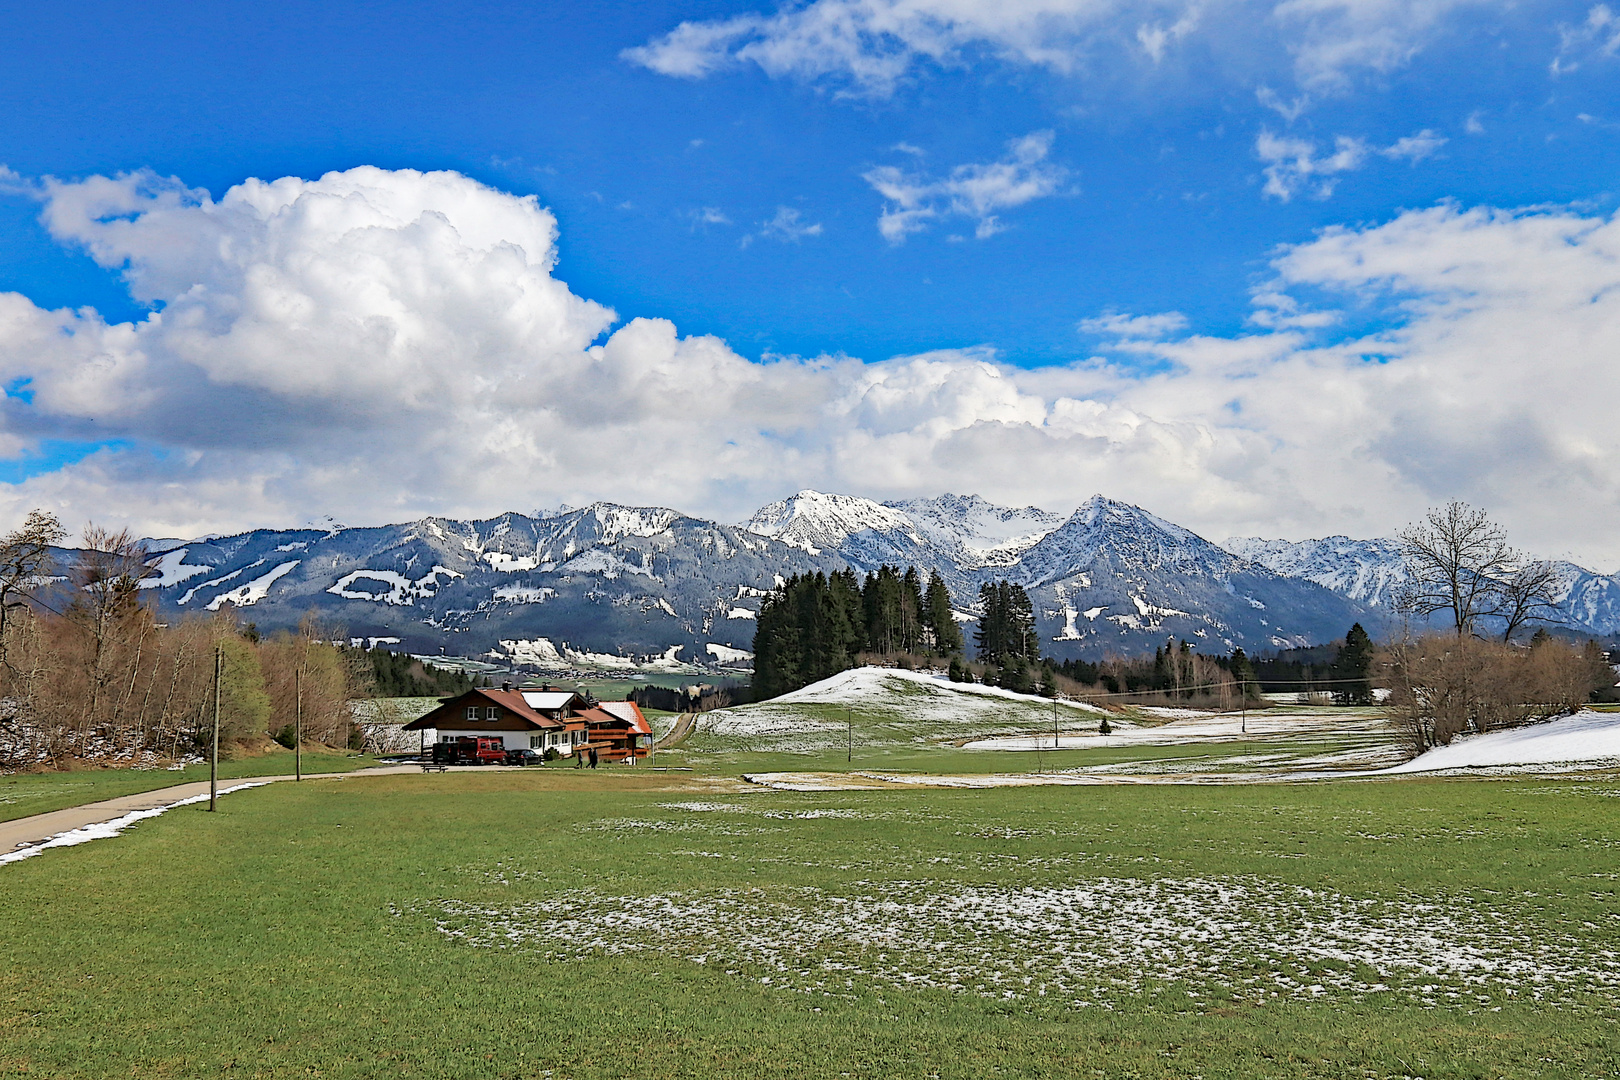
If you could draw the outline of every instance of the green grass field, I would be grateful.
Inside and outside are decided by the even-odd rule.
[[[613,769],[364,777],[236,792],[215,815],[184,807],[111,838],[0,868],[0,1075],[67,1077],[986,1077],[1175,1078],[1620,1076],[1620,782],[1526,780],[792,793],[756,789],[723,775],[730,767],[688,774]]]
[[[149,770],[90,768],[66,771],[0,775],[0,822],[208,778],[209,770],[205,763],[176,770]],[[293,772],[294,752],[275,745],[271,751],[235,760],[221,760],[219,774],[222,779],[239,779]],[[347,772],[378,764],[373,758],[345,753],[306,750],[302,758],[305,773]]]

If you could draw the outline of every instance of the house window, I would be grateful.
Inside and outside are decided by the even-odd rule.
[[[474,721],[477,719],[478,711],[478,706],[469,706],[466,710],[466,716],[469,721]]]
[[[542,741],[543,737],[539,735],[531,735],[529,744],[531,749],[540,749],[542,745]]]
[[[497,707],[491,706],[486,708],[485,713],[486,719],[491,720],[496,720],[499,716],[499,711]]]

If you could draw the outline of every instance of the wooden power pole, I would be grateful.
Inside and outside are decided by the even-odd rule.
[[[213,713],[210,764],[210,787],[209,812],[215,812],[217,799],[217,773],[219,738],[220,697],[222,677],[222,643],[216,642]]]
[[[295,781],[301,781],[301,747],[303,739],[302,732],[302,692],[301,688],[302,662],[295,669]]]

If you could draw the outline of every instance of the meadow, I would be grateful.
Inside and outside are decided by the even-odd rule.
[[[741,783],[738,768],[689,751],[690,772],[563,769],[364,777],[238,791],[213,816],[189,806],[137,825],[124,835],[0,867],[0,1075],[541,1078],[634,1077],[1587,1077],[1620,1075],[1620,874],[1620,778],[1458,780],[787,793]]]

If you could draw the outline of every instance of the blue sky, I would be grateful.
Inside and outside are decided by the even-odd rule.
[[[1458,375],[1436,374],[1423,321],[1448,288],[1404,262],[1375,280],[1313,262],[1332,233],[1386,246],[1407,225],[1476,234],[1433,216],[1501,210],[1514,220],[1479,223],[1506,231],[1550,212],[1577,234],[1613,213],[1620,150],[1620,20],[1592,3],[1458,3],[1457,0],[1138,3],[1123,0],[961,0],[476,5],[469,10],[417,3],[14,5],[0,18],[0,161],[11,171],[0,200],[0,285],[42,313],[92,307],[102,323],[139,325],[185,292],[131,289],[130,270],[186,245],[172,234],[94,256],[99,231],[147,212],[147,203],[105,210],[90,225],[46,224],[86,180],[150,173],[214,204],[247,179],[303,178],[368,167],[455,172],[500,195],[533,196],[555,219],[554,269],[572,295],[613,310],[589,340],[599,345],[634,319],[668,320],[680,340],[719,339],[736,359],[794,358],[793,377],[833,380],[800,391],[803,414],[730,403],[722,421],[769,445],[770,468],[717,463],[749,442],[725,440],[683,463],[678,474],[643,467],[631,448],[601,473],[545,455],[510,476],[468,486],[491,468],[441,447],[433,460],[405,461],[406,489],[382,499],[363,482],[363,459],[315,468],[309,442],[265,433],[321,415],[302,396],[179,350],[141,417],[102,417],[84,401],[8,398],[6,483],[16,504],[52,500],[70,520],[109,508],[164,533],[347,515],[361,521],[407,513],[491,513],[555,500],[659,501],[725,516],[803,485],[835,486],[875,498],[982,487],[987,497],[1068,508],[1090,494],[1088,486],[1214,532],[1382,531],[1431,502],[1467,496],[1501,512],[1521,533],[1563,501],[1620,509],[1607,472],[1552,495],[1533,468],[1581,473],[1579,446],[1503,479],[1468,440],[1392,450],[1390,432],[1367,437],[1374,462],[1327,493],[1311,490],[1312,455],[1334,454],[1259,418],[1227,431],[1188,402],[1264,377],[1263,370],[1225,373],[1225,386],[1202,385],[1211,360],[1234,350],[1316,369],[1335,348],[1364,365],[1392,352],[1431,374],[1438,402]],[[898,359],[935,353],[940,364],[990,363],[1014,389],[1002,413],[930,390],[906,406],[904,432],[890,419],[844,425],[846,397]],[[1038,452],[1040,483],[1024,474],[1020,424],[1052,434],[1061,400],[1126,411],[1135,419]],[[1183,451],[1152,459],[1122,443],[1147,421],[1183,438]],[[50,384],[39,354],[16,339],[4,375]],[[199,432],[179,415],[218,408],[243,433],[238,440]],[[411,453],[372,420],[355,420],[355,439],[386,456]],[[1325,314],[1282,324],[1255,295],[1284,293],[1293,307]],[[1605,366],[1601,348],[1569,361],[1571,384]],[[1494,417],[1498,430],[1541,430],[1550,415]],[[1620,560],[1604,540],[1567,540],[1590,558]],[[886,439],[893,466],[863,471],[858,464]],[[1164,316],[1125,334],[1111,315]],[[1006,456],[990,471],[961,467],[972,455]],[[1221,401],[1227,418],[1258,413],[1244,400]],[[1407,237],[1413,252],[1433,251],[1434,235]],[[128,505],[108,495],[111,486],[141,489]],[[1178,390],[1142,380],[1186,374]],[[1278,260],[1293,251],[1300,269],[1279,273]]]

